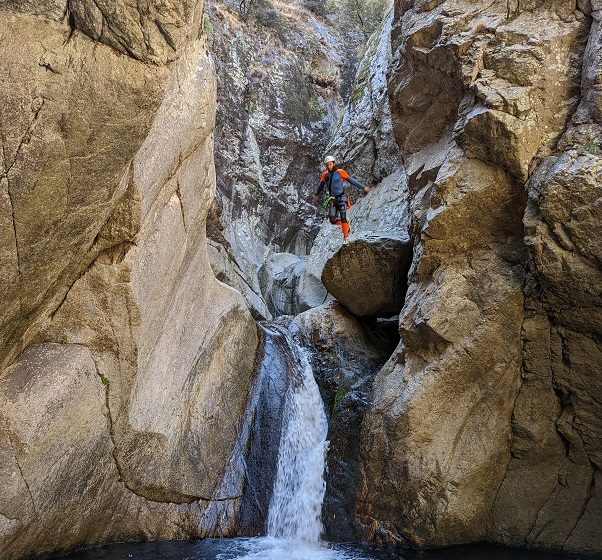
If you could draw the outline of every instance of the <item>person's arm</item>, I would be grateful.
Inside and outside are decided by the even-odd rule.
[[[318,195],[321,193],[325,186],[326,178],[326,173],[322,173],[320,183],[316,191],[316,195]]]
[[[363,190],[366,193],[370,191],[369,187],[365,186],[359,181],[350,176],[345,170],[339,168],[339,172],[344,180],[356,187]]]

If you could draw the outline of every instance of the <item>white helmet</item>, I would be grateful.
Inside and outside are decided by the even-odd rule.
[[[324,162],[325,165],[331,162],[335,163],[335,159],[334,157],[329,155],[325,157]]]

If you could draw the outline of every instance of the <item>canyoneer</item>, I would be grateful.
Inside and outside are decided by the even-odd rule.
[[[326,185],[328,189],[328,197],[324,203],[328,210],[328,216],[331,224],[336,225],[340,225],[343,233],[343,238],[347,239],[349,232],[349,223],[347,217],[347,210],[351,206],[349,197],[345,190],[344,182],[348,182],[354,186],[362,190],[367,194],[371,189],[352,177],[343,169],[337,166],[335,162],[335,158],[331,156],[326,156],[324,160],[326,170],[322,173],[320,183],[315,194],[319,195]]]

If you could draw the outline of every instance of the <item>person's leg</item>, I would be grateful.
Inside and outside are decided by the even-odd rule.
[[[344,194],[339,197],[338,198],[337,202],[338,208],[341,218],[342,223],[346,223],[347,221],[346,215],[347,205],[347,198],[345,194]]]
[[[336,224],[336,221],[338,210],[337,206],[333,203],[335,202],[331,200],[328,207],[328,214],[329,220],[332,225]]]
[[[338,201],[339,211],[341,218],[341,225],[344,239],[346,239],[349,233],[349,226],[346,215],[347,205],[347,198],[346,194],[342,194]]]

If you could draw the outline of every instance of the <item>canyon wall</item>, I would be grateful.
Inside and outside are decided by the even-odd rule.
[[[215,2],[208,17],[196,0],[145,1],[0,0],[1,83],[0,268],[0,481],[0,556],[8,558],[119,539],[184,538],[235,534],[245,483],[244,455],[252,432],[251,388],[258,341],[254,318],[298,313],[294,324],[314,353],[313,363],[331,421],[325,517],[329,538],[362,538],[428,548],[481,540],[520,546],[600,554],[602,413],[600,201],[602,142],[600,87],[601,6],[597,1],[543,0],[399,0],[356,66],[354,35],[296,3],[260,4],[261,11],[244,14],[237,3]],[[373,189],[366,197],[354,196],[350,239],[344,245],[340,229],[323,221],[312,193],[323,153],[327,149]],[[213,155],[217,100],[217,189]],[[206,46],[210,35],[221,88]]]
[[[0,443],[0,552],[6,559],[49,550],[118,539],[180,538],[231,533],[244,479],[235,448],[252,378],[257,339],[256,328],[241,294],[215,280],[207,254],[205,221],[215,194],[213,148],[216,78],[202,31],[203,5],[197,1],[102,3],[85,1],[35,3],[15,1],[0,2],[3,82],[0,86],[2,159],[0,229],[2,251],[0,281],[4,295],[1,306]]]
[[[401,343],[375,380],[372,406],[363,425],[362,448],[365,483],[357,503],[362,534],[377,540],[429,547],[481,540],[513,545],[599,553],[602,547],[598,528],[602,514],[600,446],[602,387],[600,383],[600,227],[599,12],[596,3],[561,1],[505,2],[425,1],[396,2],[392,36],[393,56],[388,85],[395,138],[403,156],[408,182],[414,256],[399,324]]]
[[[219,81],[216,135],[217,200],[210,222],[210,248],[214,270],[219,278],[240,290],[251,304],[256,317],[270,318],[280,312],[271,302],[270,291],[260,277],[259,267],[275,253],[288,253],[301,256],[309,253],[323,217],[312,196],[319,182],[324,151],[340,118],[345,98],[349,96],[361,37],[339,21],[335,12],[327,18],[318,16],[302,2],[256,1],[246,12],[238,2],[214,0],[210,5],[212,28],[211,50],[215,59]]]

